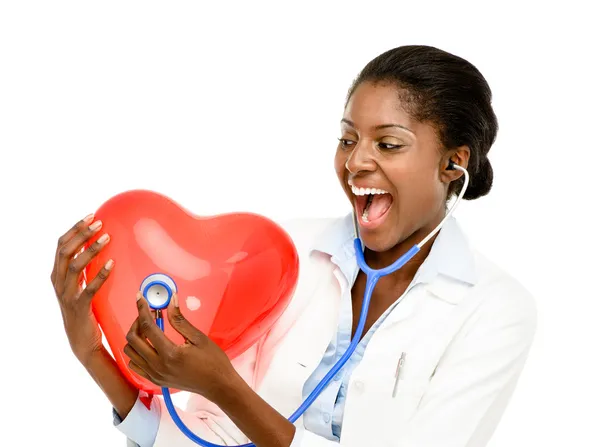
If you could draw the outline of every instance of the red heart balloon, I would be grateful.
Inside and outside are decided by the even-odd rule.
[[[192,324],[220,346],[231,359],[244,352],[272,327],[289,303],[298,279],[298,256],[292,240],[282,228],[267,218],[252,213],[233,213],[209,217],[195,216],[167,197],[150,191],[136,190],[119,194],[103,204],[96,213],[96,219],[102,220],[103,228],[90,243],[106,231],[111,237],[111,241],[89,265],[84,275],[89,282],[109,259],[115,260],[115,267],[92,301],[93,311],[121,371],[138,388],[151,393],[162,393],[160,388],[131,371],[127,366],[129,359],[123,352],[126,341],[126,335],[137,316],[136,295],[148,274],[164,273],[176,282],[181,312]],[[183,337],[171,327],[165,314],[165,334],[176,343],[184,343]]]

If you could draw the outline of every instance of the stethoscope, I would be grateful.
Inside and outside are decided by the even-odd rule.
[[[354,244],[358,266],[367,276],[366,286],[358,324],[353,338],[347,350],[294,413],[287,419],[293,423],[307,410],[346,363],[353,353],[358,345],[365,326],[371,297],[377,282],[380,278],[394,272],[402,267],[440,230],[453,213],[465,194],[469,181],[469,175],[466,169],[450,161],[447,170],[457,169],[462,171],[465,177],[465,181],[459,194],[453,205],[444,218],[434,230],[418,244],[414,246],[392,264],[382,269],[373,269],[368,266],[365,261],[362,243],[360,239],[358,223],[356,212],[353,212],[354,226]],[[167,308],[173,295],[178,290],[174,280],[166,274],[156,273],[145,278],[140,288],[150,307],[156,311],[155,321],[159,328],[164,331],[164,320],[161,312]],[[183,422],[177,413],[168,388],[162,388],[165,405],[174,422],[183,433],[191,440],[197,444],[206,447],[226,447],[206,441],[194,434]],[[254,443],[247,443],[236,447],[255,447]]]

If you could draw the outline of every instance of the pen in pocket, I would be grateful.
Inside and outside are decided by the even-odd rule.
[[[398,385],[401,378],[402,372],[404,366],[406,355],[405,351],[404,353],[403,351],[399,359],[396,371],[395,378],[394,389],[393,387],[392,397],[396,397]]]

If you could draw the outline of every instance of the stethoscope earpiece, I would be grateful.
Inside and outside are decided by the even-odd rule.
[[[449,163],[447,168],[445,169],[448,170],[455,170],[456,168],[456,167],[455,163],[451,160],[449,160]]]

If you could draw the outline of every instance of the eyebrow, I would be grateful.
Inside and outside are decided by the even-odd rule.
[[[414,136],[414,132],[410,129],[406,127],[399,124],[382,124],[384,125],[379,125],[374,127],[374,130],[378,130],[386,128],[394,127],[402,129],[407,131],[413,134]],[[342,119],[341,122],[345,123],[354,128],[355,128],[355,124],[351,121],[346,119]]]

